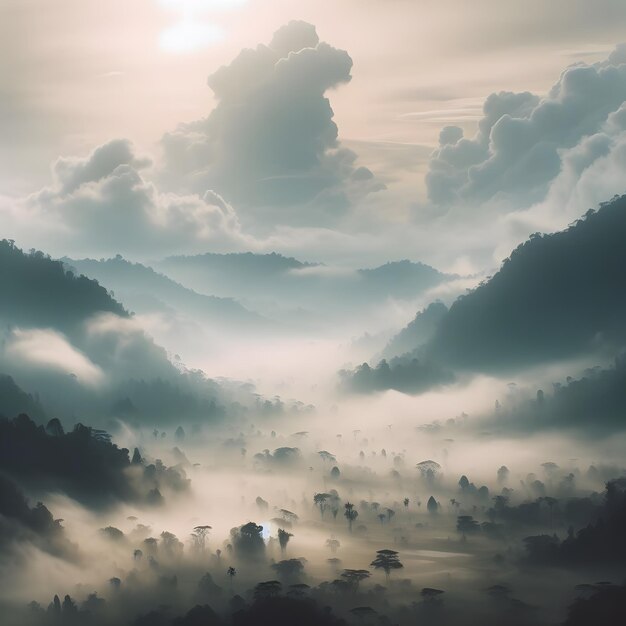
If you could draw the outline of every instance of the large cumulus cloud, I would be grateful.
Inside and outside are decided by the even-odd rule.
[[[53,184],[30,196],[24,200],[21,213],[28,216],[32,222],[31,230],[43,229],[46,237],[55,240],[55,247],[108,254],[114,252],[141,254],[207,248],[231,250],[247,244],[234,209],[217,194],[206,190],[203,195],[162,193],[146,177],[145,170],[150,164],[150,159],[137,155],[131,143],[121,139],[111,141],[97,148],[86,157],[59,158],[53,166]]]
[[[626,101],[626,45],[620,45],[606,61],[590,65],[579,64],[567,68],[546,96],[542,98],[528,92],[520,93],[501,92],[492,94],[486,99],[476,135],[472,139],[464,138],[461,129],[448,126],[441,131],[440,145],[432,155],[426,180],[430,200],[437,205],[446,206],[457,204],[469,206],[490,203],[511,208],[526,207],[545,198],[553,182],[564,169],[591,165],[580,153],[590,150],[601,156],[600,144],[604,141],[606,153],[610,139],[621,132],[609,118]],[[606,135],[604,140],[597,139],[595,148],[588,145],[588,138],[599,133]],[[626,176],[621,176],[622,192],[626,187]]]
[[[339,144],[337,127],[326,92],[351,79],[352,60],[347,53],[320,42],[314,26],[303,22],[293,21],[278,30],[269,44],[244,50],[228,65],[221,68],[209,77],[208,83],[215,95],[218,104],[205,119],[181,125],[163,138],[166,165],[163,175],[173,189],[191,191],[214,189],[237,206],[242,215],[261,222],[270,215],[279,222],[318,225],[326,218],[336,216],[349,206],[355,197],[378,187],[370,170],[356,165],[356,154]],[[278,212],[270,214],[270,206]]]

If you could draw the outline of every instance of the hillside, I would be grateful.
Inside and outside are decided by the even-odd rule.
[[[0,243],[0,286],[4,296],[0,304],[2,331],[0,347],[0,386],[4,396],[0,412],[10,417],[20,412],[28,412],[35,418],[43,419],[44,415],[59,417],[70,422],[80,416],[105,426],[111,418],[122,417],[138,423],[156,423],[187,418],[210,419],[223,414],[222,402],[225,396],[218,385],[199,374],[182,372],[170,362],[165,351],[143,332],[126,310],[98,282],[66,270],[62,264],[37,251],[25,253],[8,240]]]
[[[14,245],[12,241],[0,240],[0,292],[3,296],[0,300],[0,319],[7,323],[18,323],[22,326],[44,326],[67,330],[77,323],[96,313],[107,312],[123,317],[129,317],[120,302],[115,301],[104,288],[94,281],[67,271],[60,262],[54,261],[39,251],[34,251],[29,254],[25,253]]]
[[[588,213],[564,231],[546,235],[536,234],[515,249],[496,274],[465,295],[458,298],[447,312],[440,308],[421,312],[411,324],[398,334],[384,352],[385,357],[404,355],[402,359],[364,370],[369,374],[365,378],[363,365],[352,372],[341,372],[344,387],[362,389],[371,372],[376,374],[376,389],[422,390],[429,385],[420,380],[407,384],[407,363],[412,363],[411,370],[427,381],[441,381],[440,372],[494,373],[513,372],[529,367],[578,357],[615,356],[626,344],[626,245],[626,196],[620,196]],[[432,334],[425,342],[418,336]]]
[[[626,340],[626,245],[626,195],[603,204],[597,212],[591,211],[566,230],[548,235],[535,235],[515,249],[496,274],[476,289],[454,302],[425,351],[425,356],[451,367],[485,370],[515,368],[572,357],[607,347],[613,351]]]
[[[171,257],[156,263],[155,267],[178,282],[199,292],[235,298],[250,307],[274,318],[296,323],[307,321],[332,324],[341,319],[351,323],[355,314],[361,315],[382,308],[389,299],[409,300],[419,297],[427,290],[451,278],[426,265],[406,260],[388,263],[372,269],[354,269],[306,263],[274,253],[265,255],[245,253],[241,254],[210,254],[181,257]]]
[[[258,315],[248,310],[232,298],[221,298],[198,293],[140,263],[132,263],[119,256],[114,258],[99,260],[62,258],[67,267],[74,268],[80,273],[94,279],[111,290],[129,307],[137,313],[146,313],[174,309],[210,324],[228,328],[247,328],[269,326],[269,322]]]
[[[430,341],[448,310],[446,306],[440,302],[430,303],[430,305],[418,313],[414,319],[409,324],[390,340],[382,353],[382,358],[389,359],[407,354],[416,350],[429,341]]]

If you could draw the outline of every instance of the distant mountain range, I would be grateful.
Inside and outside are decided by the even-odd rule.
[[[388,263],[377,268],[353,270],[303,262],[274,253],[270,254],[241,253],[237,254],[211,254],[171,257],[154,263],[158,270],[197,292],[235,298],[250,307],[266,315],[291,321],[307,319],[311,316],[319,320],[353,315],[379,306],[389,299],[411,300],[419,297],[428,290],[452,278],[427,265],[406,260]]]
[[[114,258],[97,260],[62,258],[63,262],[67,267],[96,280],[111,291],[136,313],[163,312],[177,310],[191,317],[197,318],[214,327],[237,330],[253,329],[257,330],[268,329],[274,325],[259,315],[248,310],[232,298],[222,298],[198,293],[153,270],[152,268],[139,263],[132,263],[119,256]]]

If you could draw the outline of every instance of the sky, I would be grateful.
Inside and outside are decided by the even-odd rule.
[[[308,260],[359,266],[407,257],[461,274],[489,271],[532,231],[558,229],[626,187],[617,150],[624,119],[609,120],[623,102],[625,52],[619,48],[626,25],[626,5],[620,0],[443,1],[413,0],[109,0],[5,0],[0,5],[0,211],[6,234],[26,247],[40,247],[53,254],[121,253],[134,259],[204,251],[277,251]],[[108,161],[99,175],[64,189],[63,176],[86,163],[99,147]],[[571,126],[546,138],[540,120],[558,107]],[[311,27],[295,27],[272,49],[274,34],[295,19]],[[573,65],[592,67],[591,71],[564,84],[561,79]],[[250,65],[232,63],[247,48]],[[440,147],[440,134],[447,125],[462,129],[449,131]],[[515,124],[533,127],[517,137]],[[85,211],[85,197],[94,205]]]

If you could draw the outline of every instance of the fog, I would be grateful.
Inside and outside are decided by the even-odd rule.
[[[65,537],[78,548],[71,558],[55,555],[29,542],[18,541],[9,549],[1,571],[2,600],[11,624],[41,623],[56,613],[45,610],[54,597],[69,594],[83,618],[131,623],[156,609],[160,619],[184,614],[195,604],[208,604],[219,614],[229,614],[233,595],[253,603],[252,590],[262,581],[279,580],[288,598],[311,598],[351,623],[385,615],[396,624],[422,618],[440,624],[502,623],[553,623],[562,619],[577,595],[574,586],[606,579],[619,582],[619,565],[583,563],[554,575],[550,565],[533,563],[522,542],[527,535],[568,536],[568,527],[592,523],[602,505],[605,481],[622,475],[624,434],[591,443],[573,432],[498,433],[493,413],[534,394],[540,381],[557,381],[584,368],[585,359],[521,371],[516,378],[473,375],[415,396],[392,391],[367,395],[345,393],[338,387],[337,370],[367,353],[358,343],[337,340],[331,327],[316,336],[292,333],[287,337],[225,338],[215,347],[208,327],[195,334],[193,366],[253,384],[260,397],[277,394],[312,406],[299,411],[254,409],[210,424],[173,417],[169,427],[137,426],[119,419],[111,430],[114,444],[131,451],[138,448],[142,463],[169,466],[190,482],[158,486],[163,500],[156,504],[113,501],[94,508],[57,491],[29,487],[31,500],[41,499],[62,525]],[[385,573],[369,565],[381,549],[396,550],[403,567]],[[499,519],[493,497],[503,494],[509,508],[537,501],[536,511]],[[260,526],[258,544],[239,544],[233,530],[251,521]],[[356,584],[346,570],[368,570],[368,577]],[[280,548],[278,529],[291,533],[285,550]],[[199,526],[210,526],[203,542],[192,535]],[[345,504],[352,503],[358,516],[350,522]],[[59,619],[72,620],[71,610],[62,607]],[[28,609],[21,608],[34,600],[43,608]],[[458,521],[471,515],[467,529]],[[570,503],[581,502],[582,514]],[[174,326],[172,336],[185,333]],[[290,558],[303,565],[286,565]],[[131,468],[123,472],[134,481]]]

